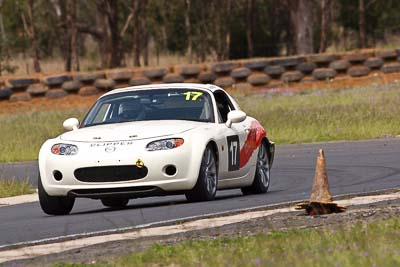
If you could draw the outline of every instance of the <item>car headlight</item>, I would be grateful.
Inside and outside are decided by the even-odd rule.
[[[69,144],[56,144],[52,146],[51,151],[53,154],[60,155],[75,155],[78,153],[78,149],[77,146]]]
[[[176,148],[184,144],[184,139],[180,138],[170,138],[172,139],[167,139],[155,141],[148,144],[146,147],[147,150],[150,151],[166,150]]]

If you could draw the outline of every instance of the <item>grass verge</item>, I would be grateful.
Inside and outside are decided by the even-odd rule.
[[[261,121],[267,130],[269,137],[278,144],[347,140],[356,140],[376,138],[387,136],[396,136],[400,134],[400,86],[397,82],[389,85],[371,85],[366,88],[334,89],[326,89],[305,91],[298,93],[288,92],[284,93],[246,96],[239,96],[238,101],[245,112]],[[0,138],[1,151],[0,156],[0,161],[19,161],[36,159],[41,144],[47,139],[62,133],[62,121],[69,117],[83,118],[84,109],[76,109],[60,111],[39,111],[28,113],[0,116],[1,133]]]
[[[35,190],[31,187],[30,183],[27,180],[23,181],[8,180],[4,179],[0,179],[0,198],[10,197],[15,196],[34,193]]]
[[[372,85],[367,88],[337,89],[329,89],[303,92],[296,94],[291,93],[275,95],[240,97],[239,101],[243,110],[261,121],[272,140],[279,144],[349,140],[357,140],[379,138],[386,136],[396,136],[400,134],[400,119],[398,115],[400,111],[400,85],[396,84],[389,85]]]
[[[20,113],[0,116],[1,133],[0,138],[0,144],[2,153],[0,153],[0,162],[24,161],[37,159],[40,147],[45,140],[56,136],[63,132],[62,124],[64,120],[70,117],[76,117],[80,118],[83,116],[84,110],[78,109],[71,109],[73,110],[51,111],[38,111],[27,113]]]
[[[115,259],[108,263],[93,266],[224,266],[343,266],[400,266],[400,218],[395,218],[369,224],[358,223],[354,225],[327,227],[319,229],[307,229],[276,232],[247,237],[228,238],[200,241],[188,241],[174,245],[155,245],[149,249],[142,252]],[[82,265],[60,263],[55,266],[86,266]]]

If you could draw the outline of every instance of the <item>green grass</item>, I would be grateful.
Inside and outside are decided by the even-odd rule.
[[[0,198],[9,197],[20,195],[29,194],[34,193],[34,189],[31,186],[28,180],[24,181],[19,181],[3,179],[1,177],[0,182]]]
[[[355,140],[377,138],[389,135],[395,136],[400,134],[400,85],[395,83],[390,85],[371,85],[365,88],[341,89],[325,89],[308,91],[292,95],[276,94],[245,96],[239,96],[238,101],[244,111],[260,120],[266,129],[270,138],[278,144],[346,140]],[[68,110],[66,111],[42,111],[25,114],[16,114],[8,116],[0,116],[1,133],[0,138],[0,161],[19,161],[36,159],[41,144],[50,137],[54,137],[63,131],[62,126],[63,120],[69,117],[75,117],[82,118],[84,110]]]
[[[94,266],[225,266],[302,266],[400,266],[400,218],[390,219],[390,220],[366,224],[359,223],[351,226],[345,226],[325,227],[321,229],[313,229],[291,230],[284,232],[276,232],[247,237],[225,238],[202,241],[188,241],[173,245],[155,245],[145,251],[110,260],[107,264],[99,264]],[[86,266],[60,263],[55,266]]]
[[[84,112],[83,110],[65,110],[63,111],[39,111],[28,113],[5,115],[0,116],[1,133],[0,136],[0,162],[24,161],[37,159],[40,147],[45,140],[56,136],[63,132],[62,122],[69,117],[82,117]]]
[[[261,121],[271,139],[279,144],[348,140],[356,140],[378,138],[389,135],[395,136],[400,134],[400,85],[382,86],[375,85],[367,88],[345,89],[339,90],[329,89],[314,91],[309,91],[291,96],[278,95],[274,96],[262,96],[240,97],[239,101],[243,110]]]

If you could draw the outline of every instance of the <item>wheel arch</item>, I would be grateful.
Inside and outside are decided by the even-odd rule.
[[[201,162],[199,168],[199,173],[195,184],[193,188],[189,190],[185,193],[186,197],[189,201],[206,201],[211,200],[215,198],[216,190],[218,190],[218,175],[219,171],[218,156],[218,149],[217,145],[215,141],[211,139],[207,140],[204,144],[204,150],[202,150],[202,155]],[[216,170],[216,178],[215,191],[210,192],[208,189],[208,183],[207,179],[210,179],[202,172],[202,168],[204,156],[206,152],[210,151],[214,154],[215,158]],[[209,161],[207,159],[204,163]]]
[[[217,170],[219,173],[219,154],[218,147],[215,141],[214,140],[211,140],[207,143],[206,148],[207,146],[211,146],[211,148],[212,148],[214,152],[216,157]]]
[[[267,152],[269,160],[270,168],[272,168],[273,163],[274,159],[275,149],[275,143],[270,141],[266,136],[264,138],[263,136],[262,142],[265,142],[267,146]]]

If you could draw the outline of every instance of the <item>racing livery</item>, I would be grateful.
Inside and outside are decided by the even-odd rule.
[[[270,172],[274,156],[274,144],[268,140],[265,130],[257,120],[245,114],[231,96],[222,89],[214,85],[178,83],[137,86],[113,90],[101,96],[91,108],[81,123],[75,118],[67,119],[62,126],[68,131],[55,138],[47,140],[42,146],[39,153],[39,173],[38,188],[40,204],[45,213],[53,215],[69,214],[77,197],[100,199],[105,206],[117,208],[126,206],[131,198],[176,194],[185,194],[188,201],[205,201],[214,199],[218,189],[240,188],[244,194],[267,192],[270,184]]]

